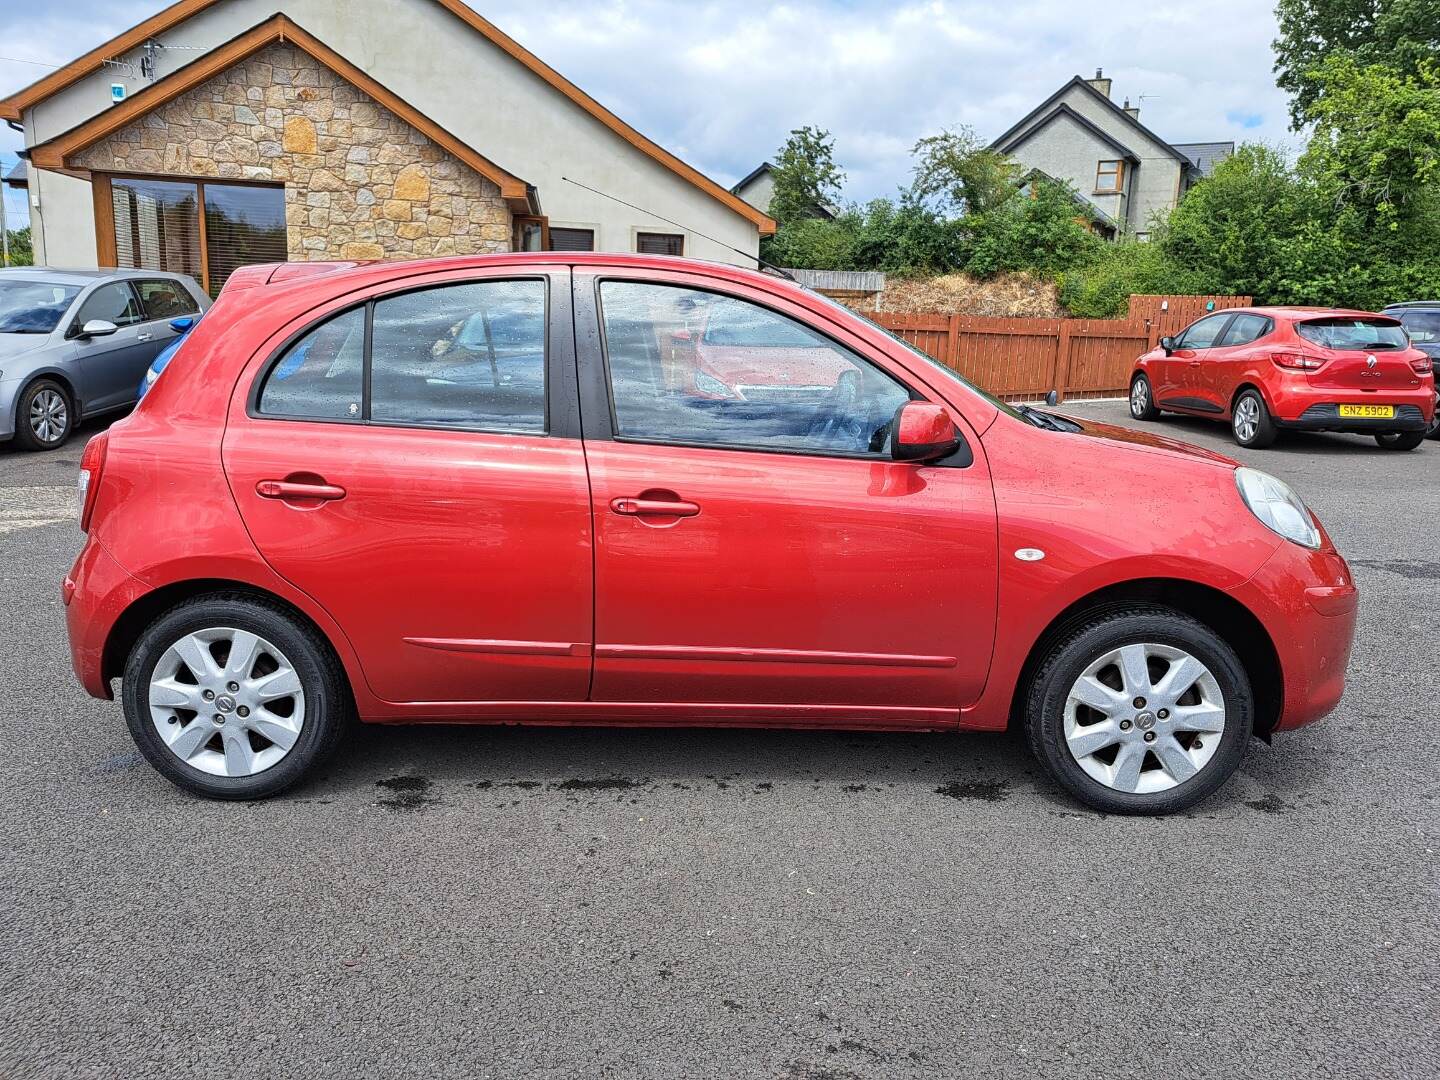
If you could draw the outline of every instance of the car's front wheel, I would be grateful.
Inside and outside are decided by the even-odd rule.
[[[1151,604],[1099,612],[1075,627],[1053,645],[1034,676],[1028,694],[1025,719],[1030,747],[1050,775],[1079,800],[1099,811],[1130,814],[1164,814],[1184,810],[1219,789],[1236,770],[1246,750],[1253,722],[1253,693],[1245,670],[1234,650],[1209,627],[1176,610]]]
[[[15,439],[22,447],[32,450],[49,450],[58,448],[66,442],[72,432],[74,424],[74,406],[66,389],[55,380],[42,378],[30,383],[21,394],[17,404]]]
[[[276,794],[306,777],[335,749],[353,708],[343,672],[323,638],[280,605],[244,594],[224,593],[197,597],[164,613],[144,631],[130,652],[123,679],[123,707],[134,741],[150,763],[177,786],[196,794],[218,799],[254,799]]]
[[[1395,432],[1379,433],[1374,436],[1376,442],[1381,448],[1396,451],[1408,451],[1417,448],[1426,439],[1426,432],[1421,431],[1413,432]]]
[[[1132,418],[1146,421],[1158,419],[1161,413],[1154,401],[1152,388],[1147,376],[1142,373],[1135,376],[1131,383],[1129,401]]]

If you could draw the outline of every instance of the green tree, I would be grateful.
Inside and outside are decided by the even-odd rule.
[[[790,131],[789,137],[777,153],[771,177],[775,186],[768,212],[781,225],[825,215],[838,200],[846,176],[833,161],[834,137],[826,130],[807,126]]]
[[[30,226],[17,230],[8,231],[9,255],[9,266],[28,266],[33,264],[33,253]]]
[[[1074,193],[1067,185],[1038,178],[1029,187],[1028,195],[1011,188],[1011,195],[1001,203],[965,219],[972,238],[971,251],[965,265],[967,272],[984,277],[1001,272],[1028,270],[1050,275],[1082,265],[1095,257],[1103,242],[1082,226]]]
[[[1291,122],[1297,130],[1313,119],[1315,107],[1326,91],[1320,71],[1331,57],[1348,57],[1360,65],[1383,63],[1404,74],[1417,73],[1425,62],[1440,57],[1440,0],[1278,0],[1276,10],[1280,34],[1275,43],[1277,84],[1291,95]]]
[[[916,159],[910,193],[915,199],[935,205],[940,211],[955,216],[986,213],[1006,202],[1015,192],[1013,183],[1014,167],[1004,155],[991,149],[967,126],[921,139],[911,150]]]

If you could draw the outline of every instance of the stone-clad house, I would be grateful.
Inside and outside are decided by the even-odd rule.
[[[1170,143],[1139,122],[1140,110],[1127,99],[1119,106],[1111,98],[1112,82],[1099,69],[1092,80],[1077,75],[993,142],[992,147],[1019,163],[1023,178],[1037,174],[1069,182],[1085,204],[1086,215],[1098,232],[1109,237],[1126,231],[1144,240],[1154,215],[1172,211],[1189,187],[1234,152],[1234,142]]]
[[[641,135],[458,0],[286,0],[283,14],[264,0],[183,0],[0,104],[0,117],[24,129],[37,262],[69,266],[139,266],[190,273],[214,294],[237,265],[278,260],[373,259],[540,249],[646,251],[741,262],[775,226],[768,217]]]

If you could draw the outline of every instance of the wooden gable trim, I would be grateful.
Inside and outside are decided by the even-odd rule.
[[[83,174],[71,160],[73,156],[185,93],[201,85],[272,44],[287,43],[298,48],[415,128],[470,168],[494,182],[514,213],[529,213],[535,209],[529,185],[469,147],[283,15],[276,15],[121,103],[49,141],[31,148],[30,158],[35,167]]]
[[[631,127],[460,0],[434,0],[455,16],[642,153],[756,225],[761,236],[775,233],[775,221]],[[39,81],[0,101],[0,119],[20,120],[22,111],[99,69],[106,61],[143,44],[147,39],[168,30],[222,0],[180,0],[172,6]],[[161,86],[209,58],[198,60],[154,85]],[[276,15],[296,31],[300,28],[283,16]],[[128,100],[138,100],[149,93],[148,89]]]

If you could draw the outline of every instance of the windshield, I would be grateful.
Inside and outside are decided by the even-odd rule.
[[[1402,316],[1401,320],[1412,342],[1419,344],[1434,344],[1440,341],[1440,311],[1410,312]]]
[[[814,295],[849,315],[856,317],[874,327],[903,346],[911,353],[948,378],[959,383],[1009,416],[1031,423],[1020,409],[998,398],[972,383],[953,369],[941,363],[889,329],[864,314],[819,293]]]
[[[1329,318],[1301,323],[1297,326],[1297,332],[1305,340],[1328,349],[1342,351],[1369,351],[1389,349],[1405,349],[1408,345],[1406,334],[1399,322],[1388,318]]]
[[[45,282],[0,280],[0,333],[25,334],[49,334],[55,329],[80,290],[79,286],[65,285]]]

